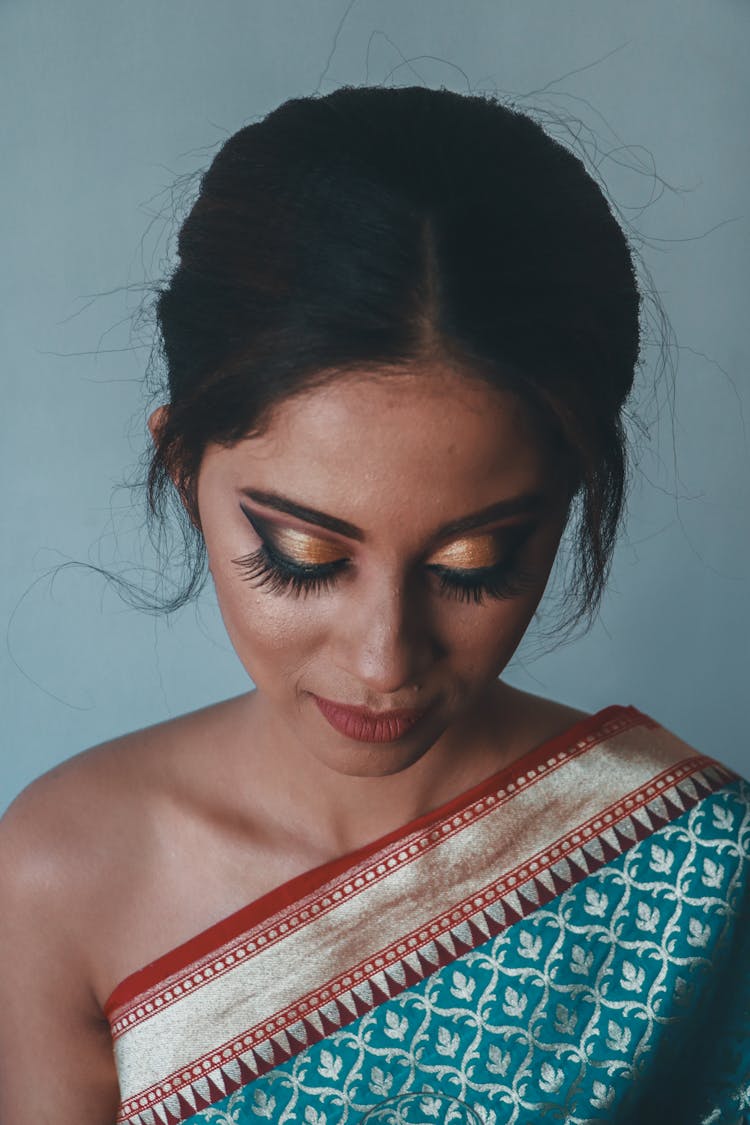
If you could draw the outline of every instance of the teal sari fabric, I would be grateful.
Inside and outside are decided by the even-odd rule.
[[[353,1125],[360,1122],[479,1122],[483,1125],[527,1125],[546,1121],[578,1125],[613,1122],[623,1125],[750,1125],[750,784],[695,752],[632,708],[610,708],[573,729],[565,747],[552,747],[458,802],[389,845],[454,828],[452,852],[440,856],[450,886],[453,863],[466,866],[458,820],[493,792],[512,790],[495,823],[487,823],[485,843],[497,837],[497,871],[506,872],[502,826],[516,832],[513,810],[519,775],[530,781],[526,799],[537,796],[535,770],[544,759],[559,798],[569,792],[574,814],[545,836],[572,842],[549,880],[522,883],[541,853],[531,847],[512,891],[502,884],[503,918],[485,935],[475,921],[457,920],[428,956],[420,946],[424,970],[410,977],[390,968],[391,988],[378,986],[377,964],[359,988],[361,1011],[334,1020],[330,999],[322,998],[317,1032],[306,1045],[290,1039],[291,1051],[255,1052],[256,1068],[236,1057],[219,1068],[223,1078],[168,1092],[152,1109],[124,1101],[121,1121],[230,1125],[301,1122],[311,1125]],[[582,776],[600,776],[631,749],[629,777],[599,798],[600,814],[589,818],[572,795]],[[323,891],[379,862],[388,888],[387,846],[344,866],[302,899],[309,905]],[[403,957],[414,919],[401,882],[392,887],[403,915]],[[485,889],[493,858],[469,853]],[[125,1004],[154,1002],[163,980],[150,985]],[[355,924],[377,929],[379,916],[363,913]],[[455,904],[465,901],[465,881],[456,876]],[[573,852],[576,837],[586,838],[583,852]],[[645,804],[626,807],[641,791]],[[215,1038],[228,1051],[223,1030]]]

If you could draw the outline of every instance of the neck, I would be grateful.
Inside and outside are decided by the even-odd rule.
[[[268,831],[277,833],[288,842],[290,835],[320,862],[352,852],[433,810],[499,771],[523,752],[516,735],[513,704],[514,690],[496,680],[482,699],[473,702],[466,715],[444,731],[411,762],[393,772],[381,773],[384,757],[380,748],[362,747],[358,773],[345,772],[311,750],[305,736],[257,690],[247,697],[248,718],[242,729],[253,732],[252,768],[253,809],[261,807],[269,818]],[[248,761],[238,762],[236,776],[248,775]]]

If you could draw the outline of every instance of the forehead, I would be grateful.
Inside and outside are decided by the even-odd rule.
[[[416,505],[437,518],[452,510],[474,508],[529,489],[543,488],[549,471],[547,452],[525,407],[514,394],[440,368],[385,374],[358,372],[339,377],[325,386],[304,392],[275,406],[264,434],[243,440],[229,449],[208,448],[201,471],[203,481],[268,487],[314,506],[362,521],[361,507],[393,509],[396,500],[405,514]]]

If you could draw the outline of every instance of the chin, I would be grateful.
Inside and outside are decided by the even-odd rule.
[[[366,778],[381,778],[394,775],[407,770],[423,757],[435,743],[433,739],[428,745],[410,747],[381,744],[376,746],[362,744],[336,750],[329,748],[324,752],[317,751],[315,757],[330,770],[343,776]]]

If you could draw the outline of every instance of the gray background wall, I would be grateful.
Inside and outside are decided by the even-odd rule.
[[[642,248],[680,344],[674,410],[664,402],[635,479],[630,516],[599,623],[587,637],[534,660],[535,643],[522,649],[508,677],[518,685],[594,711],[613,702],[637,705],[694,745],[750,775],[746,713],[750,617],[750,459],[742,411],[748,412],[748,144],[750,6],[743,0],[565,0],[229,0],[134,0],[118,5],[91,0],[3,0],[0,4],[0,82],[2,175],[0,179],[2,367],[1,375],[0,810],[32,777],[87,746],[248,689],[248,682],[223,630],[211,591],[172,620],[131,612],[93,572],[70,568],[51,578],[50,568],[69,559],[138,564],[140,511],[116,484],[132,472],[146,441],[142,380],[149,340],[130,331],[142,284],[166,267],[174,180],[207,164],[214,148],[226,135],[293,95],[370,81],[512,92],[548,109],[579,115],[598,136],[601,173],[647,242]],[[621,169],[619,145],[633,146],[626,159],[644,162],[645,175]],[[652,156],[659,176],[676,190],[665,190],[647,167]]]

